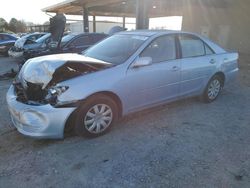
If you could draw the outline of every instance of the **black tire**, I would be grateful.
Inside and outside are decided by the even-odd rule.
[[[223,87],[223,79],[218,75],[216,75],[212,77],[208,83],[204,92],[202,96],[203,101],[207,103],[210,103],[216,100],[220,94],[221,91]],[[217,93],[212,96],[209,95],[210,86],[211,88],[213,83],[218,83],[219,85],[218,93],[216,92]]]
[[[113,125],[118,119],[118,108],[116,104],[113,100],[113,99],[105,95],[101,94],[98,94],[91,97],[81,106],[79,108],[76,114],[76,116],[74,128],[75,133],[80,136],[91,137],[97,137],[103,135],[109,131]],[[104,129],[103,131],[98,133],[96,132],[89,132],[91,131],[87,127],[89,126],[85,124],[86,117],[87,118],[88,118],[87,113],[97,105],[106,105],[107,109],[111,108],[110,109],[112,112],[112,114],[110,114],[112,120],[109,122],[111,122],[105,129],[104,126],[100,126]],[[93,131],[97,131],[97,128],[93,130]],[[90,111],[94,113],[96,112],[92,111]]]
[[[6,57],[9,57],[8,51],[4,53],[5,58]]]

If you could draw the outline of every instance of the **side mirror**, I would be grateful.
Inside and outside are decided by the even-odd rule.
[[[145,66],[148,66],[152,64],[152,58],[150,57],[140,57],[133,63],[132,67],[135,68],[137,68]]]

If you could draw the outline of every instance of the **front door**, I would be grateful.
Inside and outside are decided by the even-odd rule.
[[[132,111],[169,100],[177,98],[179,94],[180,84],[180,76],[181,66],[180,61],[177,57],[176,42],[175,35],[165,35],[167,36],[162,36],[156,39],[141,53],[140,57],[152,57],[152,64],[147,66],[135,68],[130,68],[127,73],[126,81],[127,89],[127,99],[128,103],[128,107],[129,111]]]

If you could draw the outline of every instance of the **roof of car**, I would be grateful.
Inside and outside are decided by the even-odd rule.
[[[134,31],[126,31],[118,33],[119,34],[130,35],[134,35],[147,37],[158,36],[166,34],[190,34],[198,37],[203,40],[207,44],[217,53],[225,53],[226,51],[218,45],[206,37],[199,34],[194,33],[190,32],[181,31],[169,30],[136,30]]]
[[[16,34],[8,33],[0,33],[0,35],[4,35],[9,36],[16,38],[18,38],[14,35]]]
[[[120,34],[126,34],[137,35],[150,37],[161,33],[163,34],[182,33],[189,33],[187,32],[172,30],[135,30],[133,31],[126,31],[118,33]]]
[[[12,37],[12,34],[8,33],[0,33],[0,34],[5,35],[11,35]]]

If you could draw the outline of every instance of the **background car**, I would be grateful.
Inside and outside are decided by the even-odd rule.
[[[48,33],[42,32],[43,33],[37,32],[35,33],[33,33],[27,34],[23,36],[16,41],[14,46],[9,49],[8,53],[10,57],[18,58],[22,56],[23,54],[23,47],[26,45],[30,44],[34,44],[36,40]]]
[[[45,55],[63,53],[80,53],[88,48],[93,45],[107,37],[108,37],[108,35],[103,33],[81,33],[83,34],[70,33],[62,38],[59,48],[53,48],[50,43],[50,40],[48,39],[40,46],[35,47],[37,48],[28,48],[28,47],[24,49],[24,53],[23,55],[25,60],[35,57]]]
[[[0,43],[3,42],[12,41],[16,41],[18,38],[15,36],[11,34],[5,33],[0,33]]]
[[[8,53],[13,57],[20,58],[21,61],[22,59],[22,62],[25,62],[24,52],[27,51],[32,52],[32,51],[36,52],[43,51],[47,48],[48,45],[51,40],[51,35],[52,34],[48,33],[39,38],[35,41],[31,41],[26,44],[21,48],[10,49]]]
[[[13,35],[10,34],[0,33],[0,55],[8,56],[8,50],[12,47],[14,46],[15,42],[18,38]]]
[[[228,52],[206,38],[193,33],[172,31],[135,31],[131,32],[122,32],[111,36],[85,51],[83,55],[75,54],[61,54],[45,56],[31,59],[24,64],[17,78],[7,93],[7,102],[13,123],[21,133],[30,136],[42,138],[62,138],[66,128],[66,122],[72,121],[71,125],[76,134],[93,137],[103,135],[112,127],[118,118],[130,113],[188,97],[201,96],[207,104],[216,100],[224,86],[236,78],[238,71],[238,53]]]

